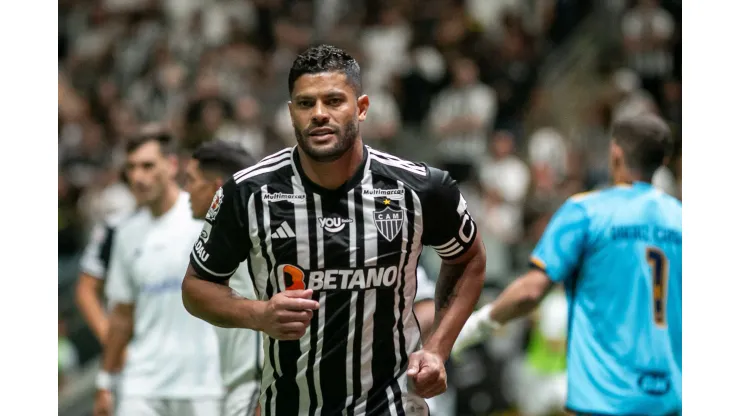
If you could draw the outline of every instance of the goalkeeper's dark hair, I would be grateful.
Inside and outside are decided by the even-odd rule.
[[[340,72],[345,74],[347,81],[352,87],[357,96],[361,95],[362,88],[360,67],[357,61],[345,51],[339,48],[329,45],[321,44],[323,45],[314,46],[300,54],[294,61],[290,70],[288,82],[289,92],[292,96],[296,80],[301,76],[307,74],[315,74],[325,72]]]
[[[214,174],[220,177],[225,181],[239,171],[253,165],[255,160],[242,146],[232,143],[220,140],[212,140],[202,144],[192,153],[192,158],[198,161],[199,169],[206,173]]]
[[[673,142],[671,130],[665,121],[655,115],[646,113],[631,117],[616,120],[612,128],[612,136],[616,144],[622,149],[627,167],[641,176],[645,180],[650,181],[656,170],[670,157],[673,150]]]

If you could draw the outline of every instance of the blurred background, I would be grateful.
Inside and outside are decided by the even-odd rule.
[[[481,302],[493,299],[499,290],[526,268],[528,255],[554,210],[571,194],[608,185],[608,128],[614,117],[648,111],[659,113],[671,123],[677,142],[672,162],[654,176],[654,184],[681,198],[681,0],[59,0],[58,77],[58,133],[59,375],[60,415],[91,415],[94,378],[101,348],[73,305],[79,259],[94,224],[134,205],[121,176],[124,140],[145,123],[162,122],[177,136],[183,156],[208,139],[238,142],[258,158],[295,143],[286,103],[288,71],[296,55],[315,43],[330,43],[345,49],[361,63],[365,91],[371,99],[370,113],[360,129],[367,145],[446,169],[458,180],[484,236],[488,252],[487,287]],[[451,391],[439,400],[443,415],[550,415],[561,405],[565,370],[565,309],[562,291],[555,291],[534,317],[508,326],[491,340],[448,362]],[[440,261],[429,249],[422,255],[422,264],[434,278]]]

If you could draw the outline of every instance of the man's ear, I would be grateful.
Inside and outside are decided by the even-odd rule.
[[[358,115],[358,121],[364,121],[367,115],[368,110],[370,105],[369,98],[367,95],[362,95],[357,99]]]

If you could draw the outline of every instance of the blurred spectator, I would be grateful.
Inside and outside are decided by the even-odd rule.
[[[370,97],[370,105],[366,119],[362,125],[362,136],[365,143],[370,146],[386,151],[395,152],[394,140],[397,136],[401,127],[401,117],[399,108],[393,95],[384,88],[371,86],[364,91]]]
[[[665,9],[661,8],[659,0],[638,0],[637,5],[626,13],[623,19],[622,28],[624,39],[624,45],[630,67],[634,69],[640,75],[643,87],[660,103],[662,99],[662,89],[663,81],[672,74],[673,59],[671,53],[672,48],[671,41],[674,34],[675,23],[673,18]]]
[[[378,20],[363,31],[361,42],[364,55],[366,59],[363,69],[363,75],[371,80],[372,84],[378,87],[383,87],[389,84],[390,78],[398,73],[408,60],[407,51],[412,38],[412,31],[402,14],[399,6],[390,2],[378,10]]]
[[[530,183],[530,172],[526,164],[514,154],[514,139],[510,132],[500,131],[493,134],[489,146],[489,154],[479,167],[479,174],[485,195],[487,209],[481,219],[491,232],[503,241],[510,243],[517,242],[522,236],[522,208]]]
[[[655,101],[647,91],[641,88],[641,81],[637,74],[628,69],[620,69],[614,73],[613,80],[615,92],[615,101],[612,114],[612,121],[620,118],[629,117],[645,112],[657,112],[657,107]]]
[[[259,102],[254,97],[248,96],[241,96],[236,102],[234,112],[234,122],[218,132],[217,138],[223,140],[237,143],[249,152],[255,158],[260,159],[266,155],[266,139]]]
[[[568,148],[565,138],[559,131],[552,127],[544,127],[537,130],[530,136],[529,141],[528,155],[530,163],[537,173],[535,177],[540,179],[539,184],[545,187],[554,187],[564,180],[567,174]]]
[[[476,162],[485,151],[486,134],[496,111],[496,94],[491,88],[480,82],[478,68],[474,61],[467,58],[457,58],[452,62],[453,84],[442,91],[436,99],[431,109],[428,120],[431,131],[438,142],[437,146],[441,167],[449,171],[452,177],[459,181],[466,181],[471,174]]]

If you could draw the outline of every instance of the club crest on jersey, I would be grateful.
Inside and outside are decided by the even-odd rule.
[[[373,213],[374,217],[374,222],[380,234],[388,241],[393,241],[396,237],[403,226],[404,214],[402,210],[393,209],[387,206],[383,211],[376,211]]]
[[[221,204],[223,199],[223,192],[222,188],[219,188],[213,198],[211,206],[210,206],[205,219],[208,221],[214,221],[220,209]]]

